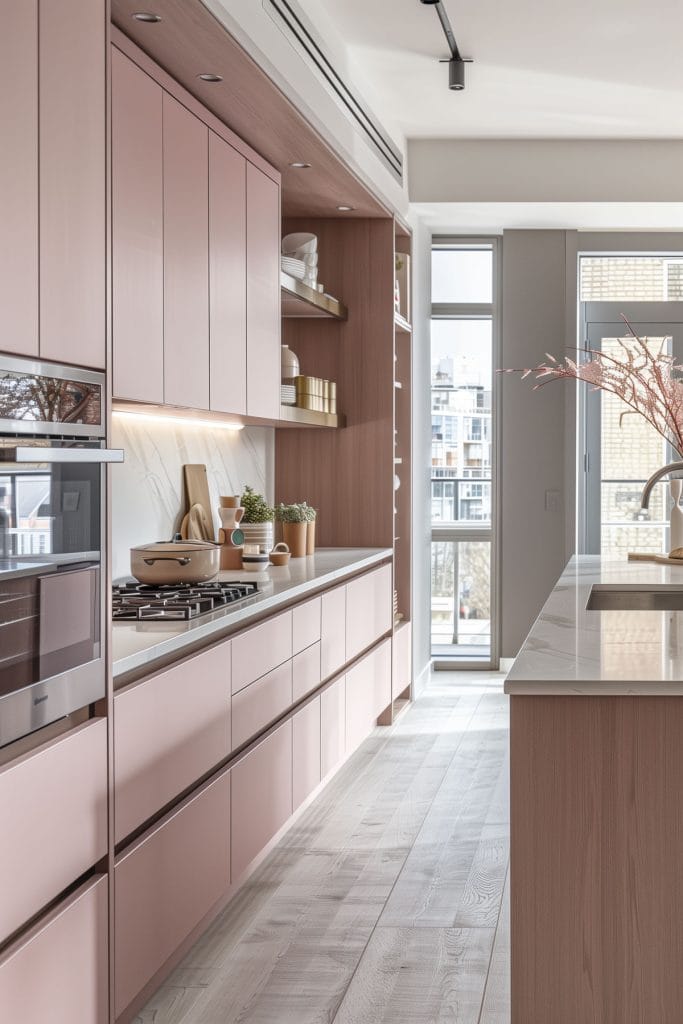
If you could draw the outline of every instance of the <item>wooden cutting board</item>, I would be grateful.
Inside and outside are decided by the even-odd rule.
[[[190,509],[195,505],[201,506],[206,518],[208,529],[208,535],[204,538],[213,542],[215,538],[213,518],[206,466],[202,464],[185,464],[184,471],[188,502]]]
[[[627,557],[629,561],[646,561],[661,564],[667,564],[683,566],[683,559],[675,558],[671,558],[667,555],[635,552],[629,552]]]

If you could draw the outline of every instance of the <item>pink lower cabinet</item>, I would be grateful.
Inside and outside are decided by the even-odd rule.
[[[0,943],[103,858],[107,850],[107,728],[105,719],[95,719],[0,768]]]
[[[347,660],[346,649],[346,629],[347,587],[339,586],[323,594],[321,600],[321,673],[323,681],[333,675],[343,667]]]
[[[402,622],[393,634],[392,657],[392,699],[394,699],[411,685],[412,679],[412,659],[411,624],[407,622]]]
[[[324,779],[344,759],[346,748],[346,677],[344,676],[333,684],[321,694],[321,772]]]
[[[236,749],[261,732],[292,706],[292,661],[290,660],[241,690],[232,697],[232,748]]]
[[[108,974],[107,937],[108,925],[107,876],[98,875],[58,905],[26,934],[0,956],[0,1020],[13,1024],[108,1024]]]
[[[230,773],[226,772],[181,805],[116,859],[114,881],[115,903],[115,1015],[117,1019],[184,940],[228,890],[230,881]]]
[[[232,769],[232,880],[234,884],[292,814],[292,723],[290,719],[263,741]]]
[[[292,612],[286,612],[275,616],[235,637],[233,641],[232,654],[232,690],[233,694],[266,674],[292,657]]]
[[[315,689],[321,683],[321,644],[318,642],[295,655],[293,659],[293,702],[297,702]]]
[[[346,646],[346,659],[350,661],[392,628],[392,566],[388,564],[350,581],[347,585]]]
[[[292,608],[292,617],[293,652],[295,655],[319,641],[321,637],[321,607],[322,599],[318,597]]]
[[[293,786],[293,810],[297,809],[321,782],[321,698],[317,697],[294,716],[292,720],[293,732],[292,736],[293,752],[292,772]]]
[[[231,645],[228,641],[188,659],[177,666],[115,693],[114,705],[115,838],[119,842],[228,756],[230,749],[230,701]]]
[[[391,703],[391,640],[386,640],[346,673],[346,752],[352,752],[372,730],[376,724],[378,716]]]

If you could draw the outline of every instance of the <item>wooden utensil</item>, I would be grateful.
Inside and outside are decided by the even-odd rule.
[[[198,540],[213,541],[213,532],[209,523],[207,513],[200,504],[196,503],[191,506],[188,516],[188,538]]]
[[[212,507],[210,496],[206,466],[202,464],[185,464],[184,473],[189,506],[200,505],[204,511],[208,529],[208,535],[204,539],[215,541],[213,518],[211,511]]]

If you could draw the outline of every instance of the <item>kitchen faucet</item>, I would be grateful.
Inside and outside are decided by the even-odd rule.
[[[664,477],[676,471],[683,472],[683,461],[674,461],[664,466],[651,475],[645,484],[641,496],[641,508],[637,518],[641,520],[649,519],[649,505],[651,493],[655,484]]]

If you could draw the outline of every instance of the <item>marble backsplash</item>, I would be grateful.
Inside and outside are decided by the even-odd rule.
[[[246,483],[263,493],[272,501],[274,481],[273,463],[274,449],[274,431],[266,427],[247,427],[239,432],[135,416],[113,414],[112,446],[125,449],[125,462],[112,468],[112,579],[130,576],[130,548],[135,545],[170,538],[179,528],[182,515],[187,509],[182,467],[187,463],[206,464],[215,529],[218,530],[217,495],[241,493]]]

